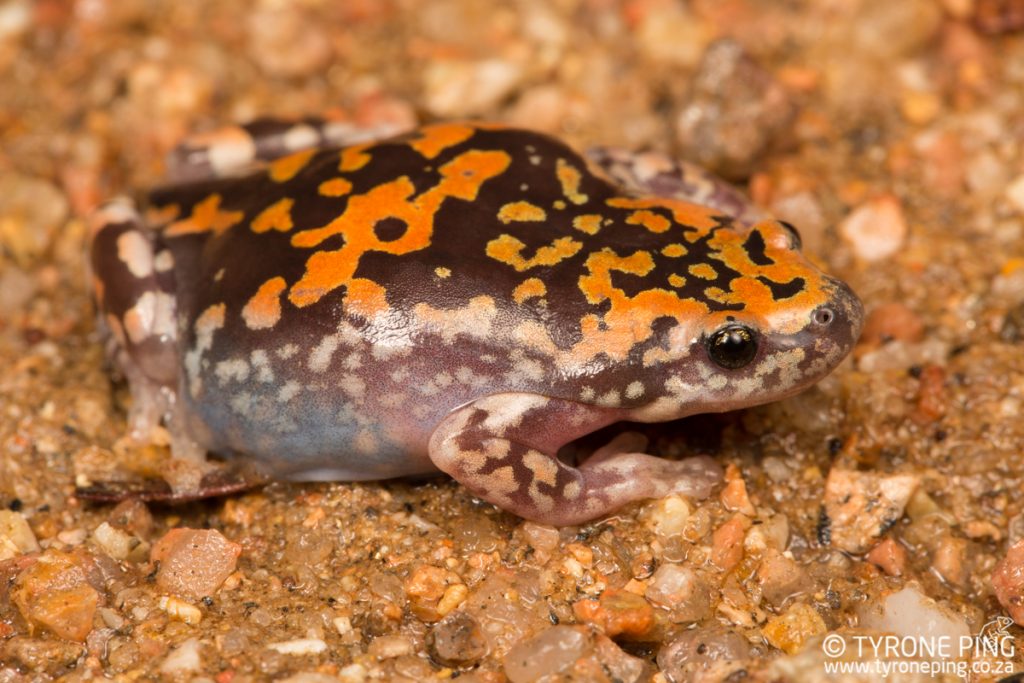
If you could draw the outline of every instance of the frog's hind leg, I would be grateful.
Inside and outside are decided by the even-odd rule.
[[[95,298],[102,328],[107,332],[108,354],[129,382],[133,400],[129,418],[132,436],[142,440],[169,412],[177,377],[177,345],[176,300],[174,295],[173,258],[169,251],[155,249],[153,233],[145,228],[133,203],[129,199],[119,198],[107,203],[94,212],[90,220],[90,260]]]
[[[483,499],[528,519],[556,525],[573,525],[607,514],[629,502],[679,493],[704,498],[721,478],[720,467],[706,456],[673,462],[631,450],[643,445],[634,433],[617,439],[576,468],[560,461],[555,455],[563,444],[615,421],[618,417],[608,410],[533,394],[499,394],[478,400],[450,414],[433,432],[428,450],[433,463]]]
[[[375,124],[360,124],[349,121],[314,117],[300,119],[261,118],[244,125],[229,126],[192,136],[173,149],[168,159],[168,184],[176,184],[216,178],[237,176],[253,170],[262,164],[300,151],[346,146],[391,137],[409,129],[413,123],[398,119],[381,121]]]
[[[664,154],[652,151],[637,153],[618,148],[596,147],[588,150],[585,156],[599,171],[628,193],[635,195],[651,195],[681,200],[714,208],[748,226],[767,218],[767,214],[750,200],[743,192],[730,183],[698,165],[688,162],[674,159]]]

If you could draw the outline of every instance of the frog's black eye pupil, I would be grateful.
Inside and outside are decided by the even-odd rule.
[[[722,328],[712,334],[707,343],[709,357],[718,365],[727,369],[736,369],[741,368],[749,364],[757,354],[758,342],[756,333],[751,329],[743,325],[734,324]]]

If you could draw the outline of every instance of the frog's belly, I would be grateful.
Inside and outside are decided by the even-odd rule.
[[[347,398],[338,387],[299,385],[295,382],[222,382],[226,370],[219,373],[205,373],[199,392],[194,395],[184,387],[182,393],[191,434],[210,452],[247,459],[275,478],[305,481],[347,481],[382,479],[436,472],[426,453],[431,429],[428,424],[376,412],[360,402]]]

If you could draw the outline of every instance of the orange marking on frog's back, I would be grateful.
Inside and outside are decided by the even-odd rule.
[[[341,151],[339,165],[339,171],[344,172],[350,172],[359,170],[369,163],[371,157],[366,151],[373,143],[365,143],[363,144],[345,148]]]
[[[290,198],[283,198],[261,212],[252,222],[251,226],[253,231],[257,233],[262,233],[274,230],[285,232],[291,230],[294,226],[291,215],[291,209],[295,201]]]
[[[547,215],[544,209],[529,202],[525,201],[517,201],[505,204],[499,209],[498,216],[499,220],[504,224],[508,224],[512,222],[540,222],[546,220]]]
[[[588,200],[588,196],[580,191],[580,184],[582,180],[582,175],[581,171],[563,159],[556,160],[556,175],[562,187],[563,194],[573,203],[577,205],[582,205]]]
[[[692,275],[699,278],[709,280],[717,279],[718,273],[712,265],[706,263],[692,264],[688,269],[688,272]]]
[[[691,241],[695,241],[720,224],[715,220],[716,212],[707,207],[679,200],[664,198],[643,198],[615,197],[607,200],[608,205],[614,208],[631,209],[651,209],[662,208],[671,211],[674,221],[679,225],[696,229],[687,232],[687,238]]]
[[[521,304],[528,299],[536,297],[544,297],[547,293],[547,288],[543,281],[538,278],[528,278],[513,289],[513,299],[516,303]]]
[[[600,231],[604,217],[598,214],[585,214],[574,217],[572,224],[575,229],[590,235],[595,235]]]
[[[642,226],[654,233],[662,233],[668,230],[670,226],[669,220],[663,216],[656,214],[649,210],[636,210],[626,220],[626,224],[638,225]]]
[[[274,182],[282,183],[292,179],[297,174],[307,165],[317,151],[313,148],[293,153],[276,160],[270,164],[268,171],[270,177]]]
[[[370,318],[378,314],[386,312],[389,308],[386,298],[386,291],[384,287],[366,278],[353,278],[347,285],[347,290],[345,300],[345,305],[348,311],[364,318]]]
[[[318,188],[318,192],[323,196],[340,197],[349,193],[352,189],[352,185],[350,181],[340,177],[328,180],[321,183]]]
[[[280,296],[287,286],[283,277],[278,276],[270,279],[263,283],[257,291],[243,307],[241,314],[248,328],[254,330],[272,328],[280,321],[282,310]]]
[[[364,194],[351,196],[343,213],[323,227],[302,231],[293,236],[292,245],[299,248],[314,248],[332,235],[341,234],[345,239],[345,245],[338,250],[313,252],[307,260],[305,274],[291,287],[289,298],[296,306],[303,307],[314,303],[333,290],[351,283],[363,254],[373,251],[402,255],[426,248],[432,239],[435,215],[445,199],[451,197],[473,201],[483,183],[505,171],[512,160],[506,152],[471,150],[456,157],[440,168],[441,178],[438,184],[410,200],[415,190],[409,178],[404,176],[377,186]],[[381,241],[373,229],[380,220],[394,218],[405,222],[406,230],[400,237],[388,241]],[[379,299],[369,309],[378,310]]]
[[[527,259],[520,253],[527,247],[522,241],[508,234],[503,234],[487,243],[486,254],[496,260],[511,266],[518,272],[522,272],[538,266],[551,266],[573,256],[583,248],[582,243],[569,237],[556,238],[550,245],[543,246],[537,249],[533,257]]]
[[[464,142],[473,136],[475,128],[471,126],[462,124],[440,124],[425,127],[421,130],[422,136],[409,141],[409,145],[427,159],[433,159],[446,149]]]
[[[190,216],[172,223],[167,227],[164,233],[167,237],[173,237],[210,232],[220,234],[241,221],[245,213],[241,211],[228,211],[220,209],[221,195],[216,193],[207,197],[195,205]]]

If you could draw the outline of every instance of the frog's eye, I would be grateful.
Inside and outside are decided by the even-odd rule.
[[[710,358],[719,366],[728,369],[739,369],[749,364],[754,358],[758,349],[758,340],[756,332],[748,327],[738,324],[731,324],[714,332],[708,339],[706,343]]]
[[[779,221],[779,224],[789,233],[791,244],[791,249],[796,250],[800,250],[802,247],[802,239],[799,232],[795,226],[785,221]]]

